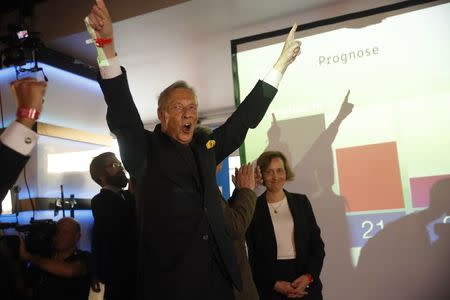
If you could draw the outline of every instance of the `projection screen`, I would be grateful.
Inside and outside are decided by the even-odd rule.
[[[298,26],[296,37],[302,41],[302,53],[287,71],[280,85],[278,93],[260,125],[249,133],[241,150],[243,161],[253,161],[265,150],[279,150],[286,154],[297,177],[286,186],[287,191],[306,194],[311,202],[326,245],[326,257],[321,275],[326,299],[370,299],[376,295],[391,299],[417,299],[424,293],[430,297],[430,290],[440,294],[448,292],[450,240],[449,193],[450,157],[450,5],[447,1],[408,1],[393,5]],[[232,41],[232,54],[236,101],[238,105],[262,74],[266,73],[280,53],[289,28]],[[433,185],[439,192],[430,194]],[[427,282],[426,290],[422,282]]]

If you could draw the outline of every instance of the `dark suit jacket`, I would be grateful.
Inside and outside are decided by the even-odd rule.
[[[222,202],[225,218],[230,228],[231,237],[233,241],[238,267],[242,280],[242,289],[239,291],[235,289],[235,300],[259,300],[258,293],[256,289],[247,255],[245,243],[245,235],[254,213],[256,202],[256,193],[252,190],[244,188],[245,189],[235,189],[232,196],[227,202],[223,201]]]
[[[9,189],[13,186],[17,179],[20,173],[27,162],[30,156],[25,156],[4,145],[0,142],[0,164],[2,169],[2,173],[0,181],[0,204],[6,195]]]
[[[314,277],[314,282],[310,286],[311,289],[321,293],[321,283],[319,277],[322,267],[325,254],[323,242],[320,235],[320,229],[317,224],[310,202],[305,195],[299,194],[295,194],[285,191],[288,203],[294,222],[294,240],[297,256],[295,260],[296,268],[301,273],[297,276],[304,274],[309,273]],[[266,199],[266,193],[258,197],[253,220],[247,232],[247,243],[249,251],[249,258],[253,273],[254,279],[260,295],[261,299],[267,299],[267,295],[271,294],[276,280],[275,273],[276,273],[277,247],[274,229]]]
[[[178,295],[177,285],[182,283],[185,287],[198,286],[204,280],[193,274],[196,268],[189,268],[191,262],[206,263],[200,237],[208,238],[208,232],[213,236],[209,239],[212,250],[223,265],[223,272],[237,288],[241,286],[240,278],[230,237],[226,225],[215,178],[215,166],[241,145],[249,128],[256,127],[264,115],[277,90],[260,80],[247,98],[222,126],[214,130],[211,135],[197,134],[191,143],[189,151],[161,131],[159,124],[153,132],[145,130],[129,90],[125,70],[122,68],[123,74],[112,79],[99,81],[108,106],[107,121],[110,129],[118,138],[122,161],[132,177],[136,178],[136,195],[140,236],[139,283],[145,289],[140,292],[149,298],[153,296],[157,299],[177,299]],[[199,296],[184,292],[183,299],[189,299]],[[208,149],[207,145],[210,140],[215,140],[215,146]],[[173,292],[171,297],[168,290]],[[207,277],[204,282],[209,282]]]
[[[137,254],[136,245],[137,232],[136,234],[135,203],[134,196],[127,191],[123,191],[124,198],[119,194],[107,189],[101,189],[100,193],[93,197],[91,204],[94,220],[92,251],[92,275],[101,281],[106,284],[106,295],[108,299],[123,299],[124,296],[129,296],[131,292],[135,289],[136,265],[135,259]]]

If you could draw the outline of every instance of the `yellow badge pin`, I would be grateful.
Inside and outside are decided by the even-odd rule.
[[[208,142],[206,144],[206,148],[209,149],[213,148],[215,146],[216,142],[215,140],[208,140]]]

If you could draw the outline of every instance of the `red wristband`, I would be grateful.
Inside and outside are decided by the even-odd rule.
[[[17,111],[16,116],[19,118],[26,118],[36,120],[38,119],[40,113],[37,109],[33,108],[23,107],[19,107]]]
[[[304,275],[308,278],[309,283],[308,281],[308,284],[310,284],[314,281],[312,275],[308,273]]]
[[[96,46],[101,48],[108,44],[112,43],[113,39],[111,38],[99,38],[95,39]]]

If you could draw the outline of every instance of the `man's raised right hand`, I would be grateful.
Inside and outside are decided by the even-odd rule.
[[[89,24],[91,25],[95,32],[96,38],[100,38],[107,39],[111,38],[113,39],[112,43],[106,44],[103,49],[107,58],[114,57],[116,54],[114,45],[112,21],[108,10],[103,0],[97,0],[95,5],[93,5],[88,17]]]

